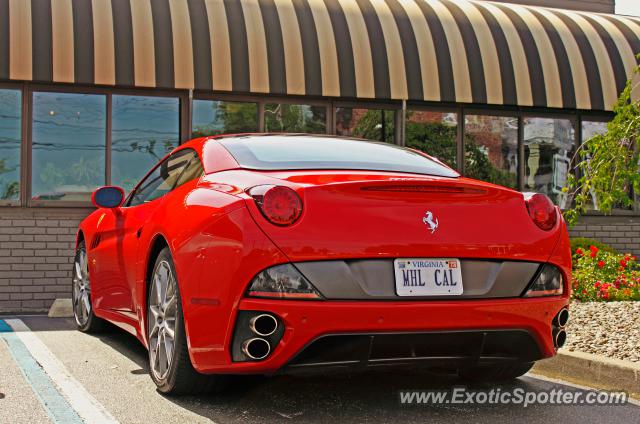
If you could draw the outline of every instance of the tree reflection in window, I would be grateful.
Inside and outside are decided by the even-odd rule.
[[[20,189],[20,157],[21,135],[21,92],[18,90],[6,90],[0,90],[0,200],[14,201],[19,199]]]
[[[265,105],[264,118],[266,132],[281,132],[304,133],[311,133],[322,134],[326,133],[326,106],[317,106],[297,104],[280,104],[270,103]]]
[[[406,113],[405,133],[406,135],[406,146],[426,153],[437,158],[451,167],[457,170],[457,114],[453,113],[448,113],[427,111],[409,110]]]
[[[88,201],[92,191],[105,183],[106,107],[106,96],[94,94],[57,93],[47,92],[34,92],[33,97],[32,184],[32,198],[43,200]]]
[[[567,196],[562,190],[566,184],[567,174],[570,170],[570,164],[574,149],[574,129],[571,121],[567,119],[560,119],[531,117],[533,118],[524,118],[523,139],[525,154],[525,173],[524,190],[537,192],[545,194],[561,207],[567,206]]]
[[[518,143],[517,139],[518,123],[518,117],[478,115],[465,115],[465,159],[464,174],[468,177],[516,189],[517,185],[518,153]]]
[[[114,95],[112,99],[112,184],[122,187],[129,192],[147,172],[168,153],[179,145],[179,99],[172,97],[134,96]]]
[[[223,134],[258,132],[258,107],[257,103],[251,103],[207,100],[193,100],[192,125],[192,137],[199,137]]]
[[[382,109],[369,109],[345,107],[338,107],[336,110],[336,134],[338,135],[358,137],[376,141],[382,141],[390,143],[394,142],[395,125],[394,124],[394,111]]]

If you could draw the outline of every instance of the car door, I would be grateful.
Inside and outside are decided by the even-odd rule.
[[[120,215],[115,221],[115,232],[119,241],[114,247],[112,259],[106,263],[112,265],[110,283],[102,307],[135,317],[137,312],[133,301],[136,293],[136,282],[143,273],[140,268],[144,260],[143,247],[141,243],[142,236],[148,228],[148,224],[153,221],[155,215],[164,202],[165,196],[177,187],[180,177],[193,159],[198,157],[193,149],[182,149],[167,157],[154,168],[138,185],[130,195],[124,205],[120,210]]]

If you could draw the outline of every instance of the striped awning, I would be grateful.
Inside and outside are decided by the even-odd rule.
[[[635,53],[640,53],[640,21],[636,18],[480,1],[444,0],[0,0],[0,79],[86,84],[212,90],[220,92],[261,93],[376,99],[396,99],[601,110],[610,110],[636,63]]]

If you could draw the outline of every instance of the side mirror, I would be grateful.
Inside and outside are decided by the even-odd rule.
[[[99,208],[116,208],[122,205],[125,198],[125,194],[123,189],[119,187],[113,186],[103,186],[94,191],[92,194],[91,200],[94,205]]]

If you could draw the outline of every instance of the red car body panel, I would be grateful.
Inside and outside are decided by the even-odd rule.
[[[307,344],[325,334],[386,331],[403,332],[467,329],[523,329],[532,333],[544,358],[555,354],[551,325],[552,318],[569,303],[571,260],[567,229],[561,217],[552,231],[541,231],[528,216],[522,194],[501,187],[464,178],[448,178],[388,172],[360,171],[283,171],[263,172],[244,170],[217,140],[201,137],[179,147],[195,149],[204,163],[205,177],[184,184],[163,197],[138,206],[96,210],[80,224],[78,237],[86,241],[91,281],[91,298],[95,313],[132,333],[146,346],[146,310],[147,282],[155,244],[162,240],[169,246],[177,273],[191,359],[196,370],[207,373],[272,373],[280,369]],[[248,298],[244,295],[254,275],[275,264],[313,260],[400,257],[428,257],[501,259],[555,264],[563,272],[564,295],[538,298],[438,300],[358,301],[303,301]],[[239,310],[268,311],[279,317],[285,326],[284,335],[267,360],[253,362],[233,362],[230,351],[236,317]],[[291,227],[277,227],[266,221],[245,189],[262,184],[286,185],[296,190],[305,205],[302,217]],[[431,235],[420,220],[427,203],[440,217],[439,231]],[[399,190],[422,186],[424,192],[392,192],[378,189],[391,186]]]

